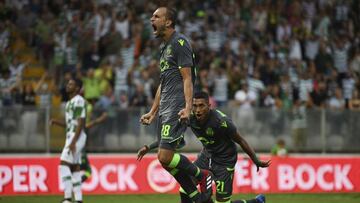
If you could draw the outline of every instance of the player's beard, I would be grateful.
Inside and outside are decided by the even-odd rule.
[[[165,32],[166,26],[164,25],[160,26],[159,25],[155,31],[155,37],[158,38],[163,38],[165,34]]]

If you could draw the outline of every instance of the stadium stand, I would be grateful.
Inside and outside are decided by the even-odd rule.
[[[293,147],[292,133],[294,128],[306,128],[307,137],[307,151],[322,151],[325,144],[320,136],[325,136],[328,142],[324,148],[333,151],[359,151],[360,141],[356,138],[359,105],[360,73],[360,9],[356,0],[343,1],[337,0],[296,0],[292,1],[272,0],[211,1],[195,0],[191,5],[184,1],[176,0],[169,4],[178,9],[178,30],[191,37],[192,45],[195,50],[201,88],[209,92],[213,106],[227,110],[254,147],[267,152],[279,137],[285,138],[288,146]],[[35,128],[36,114],[30,115],[23,111],[9,118],[6,112],[13,109],[27,107],[35,110],[40,123],[47,117],[62,117],[61,109],[66,101],[65,85],[69,75],[83,80],[85,99],[97,101],[95,106],[111,110],[109,130],[104,135],[103,149],[133,151],[145,141],[156,138],[153,128],[138,132],[137,114],[128,109],[146,109],[151,103],[159,82],[157,59],[159,43],[152,35],[152,28],[149,20],[157,1],[102,0],[92,1],[73,0],[69,1],[28,0],[22,1],[0,0],[0,133],[0,150],[4,151],[26,147],[30,149],[45,149],[45,143],[51,143],[50,150],[59,150],[64,132],[52,127],[48,133],[42,125]],[[341,126],[333,126],[337,119],[343,120]],[[29,103],[28,96],[35,97],[35,101]],[[266,138],[266,142],[260,143],[256,140]],[[326,116],[319,118],[320,112],[325,112]],[[9,148],[2,144],[9,142]],[[189,149],[197,149],[196,144]],[[115,123],[121,117],[121,123]],[[25,90],[29,85],[29,93]],[[20,130],[15,129],[21,124]]]

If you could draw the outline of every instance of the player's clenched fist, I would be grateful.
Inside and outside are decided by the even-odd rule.
[[[140,122],[145,125],[147,125],[151,124],[151,123],[155,117],[155,115],[151,113],[147,113],[147,114],[142,115],[140,119]]]

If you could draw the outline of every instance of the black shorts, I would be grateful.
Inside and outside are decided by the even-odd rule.
[[[213,179],[216,185],[216,197],[218,198],[231,200],[230,199],[232,195],[233,185],[233,180],[235,165],[233,166],[228,166],[221,164],[213,162],[211,160],[210,156],[203,151],[198,155],[198,156],[194,163],[197,166],[202,169],[206,169],[210,170],[213,174],[214,175]]]
[[[186,132],[187,127],[186,123],[184,123],[180,122],[179,117],[176,111],[176,113],[168,114],[163,115],[159,116],[159,121],[158,132],[160,135],[160,139],[159,148],[169,149],[170,150],[176,151],[176,150],[181,148],[185,145],[184,136],[185,130]]]

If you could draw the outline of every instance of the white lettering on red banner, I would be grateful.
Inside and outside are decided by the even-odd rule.
[[[267,191],[269,190],[268,177],[269,174],[268,169],[264,169],[258,172],[257,173],[257,169],[255,165],[252,165],[250,161],[245,159],[243,160],[239,160],[236,165],[235,168],[235,175],[234,173],[235,179],[235,185],[238,187],[246,186],[250,186],[252,189],[259,190]]]
[[[31,166],[23,165],[13,165],[12,168],[5,166],[0,166],[0,192],[3,192],[3,188],[8,184],[12,183],[12,190],[15,192],[47,192],[48,188],[45,182],[47,178],[47,173],[46,169],[42,166],[38,165],[29,165]]]
[[[91,192],[95,190],[100,187],[105,191],[112,192],[118,192],[130,190],[131,191],[136,191],[139,189],[136,183],[133,178],[136,167],[136,164],[123,165],[125,164],[106,164],[99,169],[95,166],[91,166],[92,170],[91,178],[87,181],[82,184],[82,188],[84,191]],[[61,181],[60,172],[58,177],[59,183],[59,190],[63,191],[64,187]]]
[[[295,189],[297,186],[300,190],[307,191],[313,189],[316,184],[321,190],[326,191],[343,191],[343,189],[350,191],[354,189],[354,187],[348,176],[351,169],[351,166],[348,164],[343,165],[335,164],[334,165],[326,164],[319,166],[317,169],[313,166],[309,164],[301,164],[297,167],[287,164],[279,164],[278,167],[278,182],[279,190],[287,191]],[[327,175],[328,179],[325,178]]]
[[[0,166],[0,192],[3,192],[4,185],[5,186],[11,182],[12,178],[12,172],[10,167],[6,166]]]
[[[282,193],[286,192],[297,193],[342,192],[340,193],[353,192],[360,192],[360,182],[358,169],[360,168],[360,156],[336,157],[329,156],[327,157],[305,157],[298,156],[282,158],[276,157],[271,157],[272,163],[269,168],[261,168],[259,172],[256,171],[256,167],[251,160],[239,157],[238,161],[235,167],[233,191],[233,194],[247,192],[258,193],[262,192],[273,193]],[[85,194],[123,194],[178,193],[179,186],[174,178],[165,170],[162,167],[155,155],[144,157],[141,162],[136,161],[136,155],[122,156],[115,155],[103,156],[89,156],[91,164],[92,172],[91,178],[82,184],[82,188]],[[25,154],[23,158],[19,157],[3,156],[0,157],[0,195],[35,194],[62,194],[63,190],[60,174],[58,167],[59,161],[59,157],[25,157]],[[189,155],[190,159],[196,157]]]

